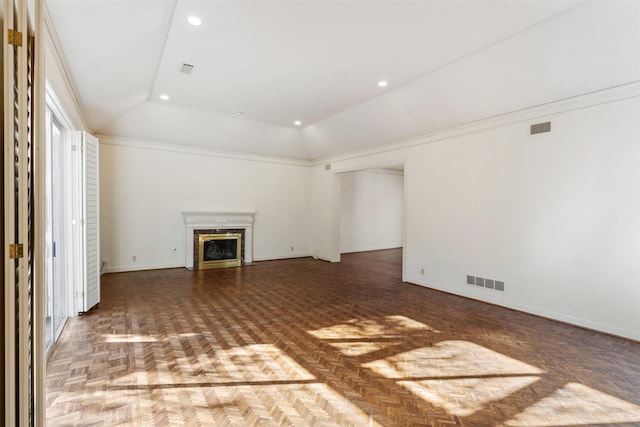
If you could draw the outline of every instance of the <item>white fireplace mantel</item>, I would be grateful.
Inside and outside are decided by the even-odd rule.
[[[185,267],[192,270],[194,266],[194,246],[193,239],[195,230],[206,229],[245,229],[244,248],[244,264],[251,264],[253,261],[253,225],[255,212],[203,212],[183,211],[185,226]]]

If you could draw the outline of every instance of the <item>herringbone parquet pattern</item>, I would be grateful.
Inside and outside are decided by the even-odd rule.
[[[100,307],[83,317],[70,319],[48,363],[47,418],[48,425],[233,426],[291,425],[296,426],[481,426],[640,425],[640,344],[411,285],[400,282],[400,250],[345,255],[340,265],[306,259],[261,262],[249,267],[189,272],[181,269],[103,275],[103,295]]]

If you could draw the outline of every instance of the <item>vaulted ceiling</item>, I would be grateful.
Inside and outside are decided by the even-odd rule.
[[[116,0],[47,0],[47,7],[91,132],[151,141],[303,159],[317,159],[428,134],[494,116],[640,80],[640,2],[636,1],[444,0],[410,1],[370,1]],[[186,21],[191,16],[199,17],[202,25],[194,26]],[[188,75],[180,71],[184,63],[194,67]]]

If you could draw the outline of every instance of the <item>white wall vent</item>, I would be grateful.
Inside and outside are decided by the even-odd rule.
[[[542,133],[546,133],[551,131],[551,122],[549,121],[547,122],[539,123],[530,125],[530,135],[533,135]]]
[[[182,73],[187,74],[191,74],[192,71],[194,67],[193,65],[185,63],[184,62],[181,66],[179,71]]]

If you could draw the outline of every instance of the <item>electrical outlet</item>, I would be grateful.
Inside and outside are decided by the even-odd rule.
[[[132,261],[135,262],[136,262],[137,258],[138,257],[134,255],[133,257],[132,255]]]
[[[290,250],[293,251],[294,251],[294,246],[291,246]]]
[[[103,258],[103,264],[108,265],[110,263],[110,259],[108,258]]]
[[[420,273],[422,275],[424,275],[425,269],[423,268],[421,268]]]

